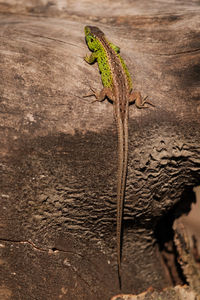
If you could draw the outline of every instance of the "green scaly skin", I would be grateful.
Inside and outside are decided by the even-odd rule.
[[[89,56],[86,55],[84,59],[87,63],[92,64],[97,61],[101,76],[103,86],[106,87],[111,88],[113,83],[112,77],[112,73],[110,68],[108,58],[105,50],[101,43],[96,37],[92,34],[89,26],[85,26],[85,36],[88,47],[93,53]],[[115,51],[121,62],[123,68],[126,75],[130,90],[131,93],[132,89],[132,80],[130,74],[126,65],[123,59],[119,54],[120,52],[120,48],[112,43],[108,41],[107,41],[111,48]]]

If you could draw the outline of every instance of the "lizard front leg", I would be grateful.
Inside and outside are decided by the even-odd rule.
[[[93,54],[87,55],[85,56],[84,59],[88,64],[92,64],[96,61],[97,57],[97,56],[95,52],[91,53]]]

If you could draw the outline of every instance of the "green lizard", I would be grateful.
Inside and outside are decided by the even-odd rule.
[[[118,272],[119,286],[121,289],[121,248],[122,230],[123,208],[127,172],[128,152],[128,126],[129,104],[130,102],[134,102],[138,108],[142,108],[146,107],[145,103],[151,103],[142,98],[140,92],[132,92],[132,81],[125,62],[119,54],[120,48],[108,41],[103,32],[99,28],[91,26],[85,26],[85,38],[89,49],[93,53],[89,56],[86,55],[84,59],[87,63],[92,64],[97,61],[100,72],[103,85],[103,89],[99,92],[95,92],[92,88],[93,93],[87,96],[95,96],[98,101],[102,101],[106,98],[108,98],[113,102],[118,134],[118,164],[117,187],[117,254]]]

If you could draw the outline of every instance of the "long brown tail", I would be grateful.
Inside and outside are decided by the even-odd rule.
[[[128,157],[128,106],[127,108],[127,112],[123,121],[121,118],[117,118],[118,140],[118,167],[117,188],[117,253],[118,273],[119,286],[121,290],[121,256],[122,234],[122,225],[123,213],[124,197],[126,182],[127,169]]]

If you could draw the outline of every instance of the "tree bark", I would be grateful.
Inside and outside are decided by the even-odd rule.
[[[68,6],[57,1],[27,1],[23,3],[0,1],[0,111],[1,201],[0,234],[2,271],[0,275],[0,294],[4,295],[4,299],[107,299],[119,292],[118,287],[116,257],[116,184],[117,162],[117,138],[112,105],[109,101],[91,103],[92,99],[83,97],[90,92],[90,86],[101,90],[101,82],[97,67],[86,64],[83,59],[88,50],[84,40],[84,26],[88,24],[100,27],[109,40],[121,48],[121,53],[132,75],[135,90],[139,90],[156,106],[141,110],[130,105],[129,137],[129,160],[124,212],[122,262],[122,291],[126,293],[141,293],[150,286],[159,289],[170,286],[174,283],[161,255],[165,242],[171,240],[173,219],[189,209],[185,204],[195,201],[192,189],[200,183],[200,121],[199,70],[200,51],[199,38],[199,5],[194,1],[190,3],[151,1],[151,5],[147,1],[103,3],[96,1],[70,2]]]

